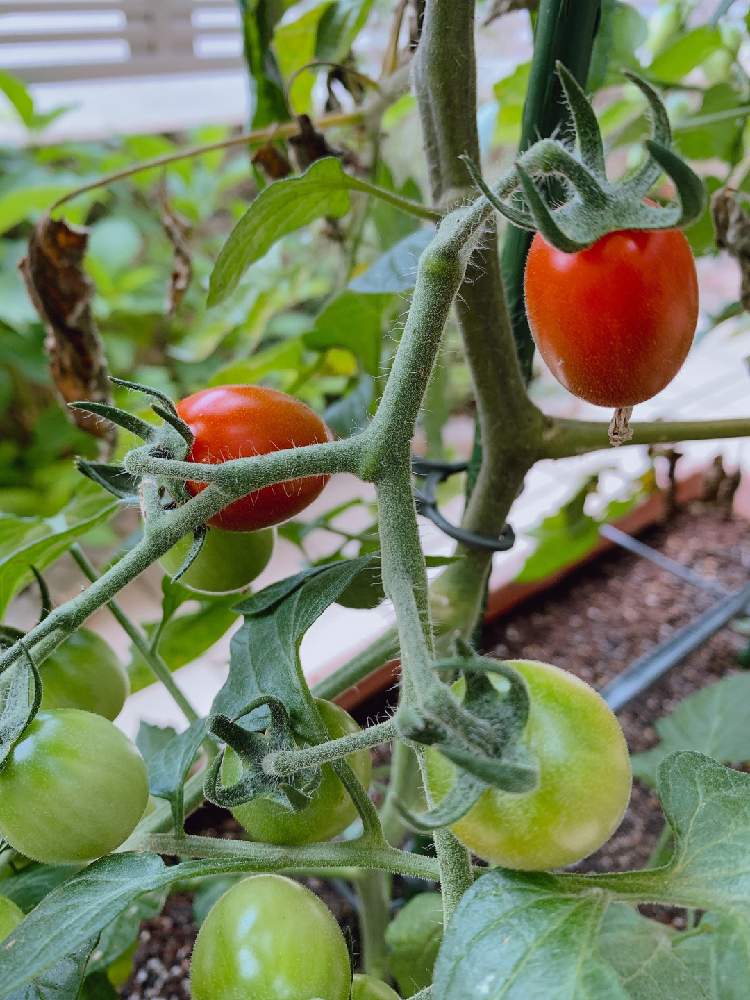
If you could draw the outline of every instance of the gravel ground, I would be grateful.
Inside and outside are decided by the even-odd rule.
[[[607,682],[638,656],[704,611],[716,598],[627,553],[616,550],[485,630],[484,643],[487,652],[505,658],[524,656],[554,662],[598,687]],[[732,519],[716,507],[696,504],[672,517],[668,526],[652,529],[642,540],[730,590],[746,584],[750,567],[750,538],[745,520]],[[189,1000],[189,957],[196,932],[189,895],[173,895],[161,916],[144,924],[132,976],[120,995],[126,1000]],[[739,668],[737,658],[746,641],[726,627],[620,714],[631,751],[646,750],[657,742],[653,721],[671,711],[686,695]],[[608,844],[578,867],[586,871],[624,870],[645,865],[664,824],[655,794],[636,782],[629,808],[619,830]],[[188,832],[237,838],[240,829],[226,813],[207,807],[190,818]],[[356,921],[351,901],[332,884],[312,879],[308,884],[326,900],[344,926],[350,940],[356,943]],[[648,914],[679,927],[685,923],[682,912],[649,907]],[[363,711],[373,719],[384,705],[370,702]]]

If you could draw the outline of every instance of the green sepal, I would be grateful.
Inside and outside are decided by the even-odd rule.
[[[92,462],[78,457],[75,461],[78,471],[117,498],[134,503],[138,503],[138,480],[127,472],[121,465],[115,464]]]
[[[190,428],[176,413],[173,408],[171,409],[158,403],[152,403],[151,407],[154,413],[161,417],[167,423],[176,430],[185,441],[190,448],[193,444],[194,436]]]
[[[114,384],[144,394],[155,400],[174,415],[177,415],[176,407],[173,401],[169,396],[157,389],[138,383],[111,376],[108,379]]]
[[[544,138],[533,144],[519,157],[513,170],[493,193],[480,176],[476,166],[467,161],[469,172],[480,190],[494,208],[518,228],[538,230],[547,241],[562,251],[570,253],[585,249],[609,233],[629,229],[654,230],[687,226],[702,214],[705,203],[703,182],[671,148],[671,129],[666,109],[659,95],[650,84],[629,71],[625,76],[641,90],[648,103],[652,138],[646,141],[647,160],[635,173],[619,182],[610,182],[607,176],[601,134],[591,103],[571,73],[559,63],[557,68],[575,126],[577,153],[559,139]],[[676,188],[676,201],[666,206],[655,205],[646,200],[650,190],[663,172],[669,176]],[[555,178],[555,198],[563,184],[564,201],[553,204],[544,179]],[[517,205],[519,192],[526,207]]]
[[[202,550],[206,538],[207,530],[205,525],[199,525],[193,532],[193,541],[189,550],[183,562],[177,571],[171,578],[173,582],[179,581],[190,568]]]
[[[149,424],[138,417],[126,411],[108,404],[91,401],[76,401],[68,404],[71,408],[97,415],[122,428],[131,432],[145,441],[150,441],[154,438],[155,429],[153,425]]]
[[[289,812],[297,812],[308,806],[320,783],[321,773],[319,768],[306,769],[282,778],[269,774],[263,769],[262,762],[269,754],[284,750],[295,750],[299,749],[287,710],[281,701],[271,696],[261,696],[248,704],[238,718],[243,718],[260,709],[266,708],[268,716],[263,716],[264,732],[254,732],[223,715],[214,715],[210,721],[210,731],[238,755],[243,765],[243,774],[239,781],[228,787],[222,784],[221,773],[225,750],[221,751],[208,765],[203,791],[207,799],[217,805],[231,809],[259,797],[267,798]]]
[[[447,687],[427,709],[402,709],[397,716],[397,725],[402,738],[434,747],[458,767],[454,787],[437,807],[421,815],[411,814],[401,806],[397,807],[404,819],[416,830],[430,830],[453,823],[470,810],[482,793],[491,787],[510,792],[528,792],[538,783],[538,770],[520,741],[528,719],[529,699],[527,687],[521,675],[507,664],[473,655],[458,656],[433,664],[436,670],[453,674],[461,672],[466,688],[463,702],[459,703]],[[502,694],[490,682],[487,673],[499,674],[508,681],[508,690]]]

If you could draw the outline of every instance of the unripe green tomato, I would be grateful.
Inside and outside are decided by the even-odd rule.
[[[144,812],[148,799],[148,780],[144,761],[131,741],[109,721],[97,715],[74,709],[61,709],[37,714],[13,749],[0,775],[0,833],[17,852],[38,861],[50,864],[75,864],[86,863],[109,853],[122,844],[133,831]]]
[[[74,708],[98,714],[112,721],[119,714],[130,691],[130,686],[127,672],[108,644],[98,634],[86,629],[79,629],[61,644],[55,652],[43,662],[40,672],[43,688],[41,706],[43,710]]]
[[[479,857],[506,868],[525,870],[546,870],[569,865],[593,853],[606,842],[619,825],[630,798],[631,770],[627,746],[620,724],[600,695],[582,680],[557,667],[539,662],[519,660],[509,662],[525,679],[530,695],[529,718],[522,738],[539,767],[539,784],[528,793],[509,793],[492,788],[487,790],[469,812],[451,827],[458,839]],[[428,747],[426,758],[429,787],[437,803],[442,800],[454,784],[455,766],[435,749]],[[500,690],[507,682],[493,674],[488,677]],[[464,684],[460,682],[453,689],[459,694]]]
[[[16,904],[11,900],[4,896],[0,896],[0,941],[6,938],[11,932],[24,918],[24,914]]]
[[[218,528],[209,528],[201,550],[186,572],[179,580],[180,584],[198,592],[216,594],[233,592],[244,588],[261,574],[270,560],[274,542],[274,534],[272,528],[251,532],[239,531],[228,531]],[[160,558],[160,564],[168,575],[174,576],[185,562],[193,541],[193,534],[187,534]]]
[[[351,996],[351,1000],[401,1000],[394,990],[384,982],[368,975],[358,974],[353,977]]]
[[[336,920],[322,901],[301,884],[279,875],[265,874],[244,879],[224,894],[208,913],[198,934],[191,962],[191,991],[194,1000],[349,1000],[351,980],[349,956],[345,940]]]
[[[297,845],[328,840],[343,832],[356,818],[357,810],[348,793],[330,765],[326,764],[321,768],[322,774],[320,784],[309,805],[298,812],[290,812],[268,799],[258,798],[232,809],[233,814],[254,841],[283,845]],[[360,728],[347,712],[332,702],[319,699],[315,701],[332,740],[360,731]],[[363,749],[349,755],[346,759],[365,788],[369,787],[371,775],[371,758],[368,749]],[[227,749],[222,767],[222,779],[225,785],[231,785],[239,781],[242,771],[240,759],[233,750]]]

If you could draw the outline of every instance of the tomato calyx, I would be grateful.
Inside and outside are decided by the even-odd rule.
[[[236,753],[244,767],[240,780],[230,786],[224,786],[221,779],[225,750],[220,751],[208,767],[204,785],[205,797],[215,804],[230,809],[261,797],[269,799],[290,812],[299,812],[309,805],[320,784],[321,768],[307,768],[282,777],[269,773],[263,766],[263,760],[271,753],[299,749],[289,714],[281,701],[265,694],[250,702],[234,721],[221,714],[211,717],[210,731]],[[246,722],[255,727],[255,732],[238,724],[237,719],[244,719],[248,716],[252,717]]]
[[[704,208],[705,192],[701,180],[673,150],[670,124],[666,109],[658,93],[646,81],[629,71],[624,74],[647,99],[652,135],[645,143],[647,156],[641,167],[631,176],[615,183],[607,178],[602,137],[591,103],[578,82],[566,67],[558,62],[557,71],[572,115],[577,147],[575,152],[560,140],[544,138],[531,145],[518,159],[512,171],[493,193],[484,181],[477,166],[464,156],[471,177],[492,206],[518,228],[539,232],[557,249],[570,253],[585,249],[609,233],[627,229],[653,230],[683,227],[698,218]],[[676,192],[676,201],[663,207],[643,200],[663,172],[672,179]],[[550,195],[535,181],[535,177],[563,179],[563,203],[551,204]],[[558,182],[554,195],[560,194]]]
[[[396,718],[399,732],[403,738],[436,748],[457,766],[457,780],[449,793],[436,807],[418,816],[399,806],[402,817],[414,829],[423,832],[450,825],[467,813],[489,787],[519,793],[533,790],[538,780],[538,768],[521,741],[529,714],[529,697],[526,685],[519,673],[506,664],[487,658],[470,655],[438,661],[433,665],[435,670],[461,676],[466,690],[461,703],[444,684],[419,709],[401,708]],[[490,682],[488,674],[500,674],[507,682],[507,689],[503,694]]]

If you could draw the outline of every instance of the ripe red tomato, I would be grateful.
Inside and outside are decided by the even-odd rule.
[[[681,230],[672,229],[651,231],[626,230],[607,234],[586,250],[568,254],[553,247],[537,232],[526,260],[525,283],[526,308],[533,337],[541,355],[559,382],[573,394],[596,405],[620,408],[643,402],[662,390],[680,370],[692,342],[698,315],[698,287],[695,266],[689,245]]]
[[[228,460],[329,441],[331,437],[325,423],[305,404],[282,392],[261,386],[241,385],[224,385],[200,391],[177,403],[177,411],[193,432],[195,439],[188,457],[188,461],[215,464]],[[253,531],[280,523],[299,513],[320,494],[329,477],[324,474],[291,480],[260,489],[232,503],[208,522],[213,525],[232,531]],[[186,487],[194,495],[206,487],[204,483],[188,482]]]

